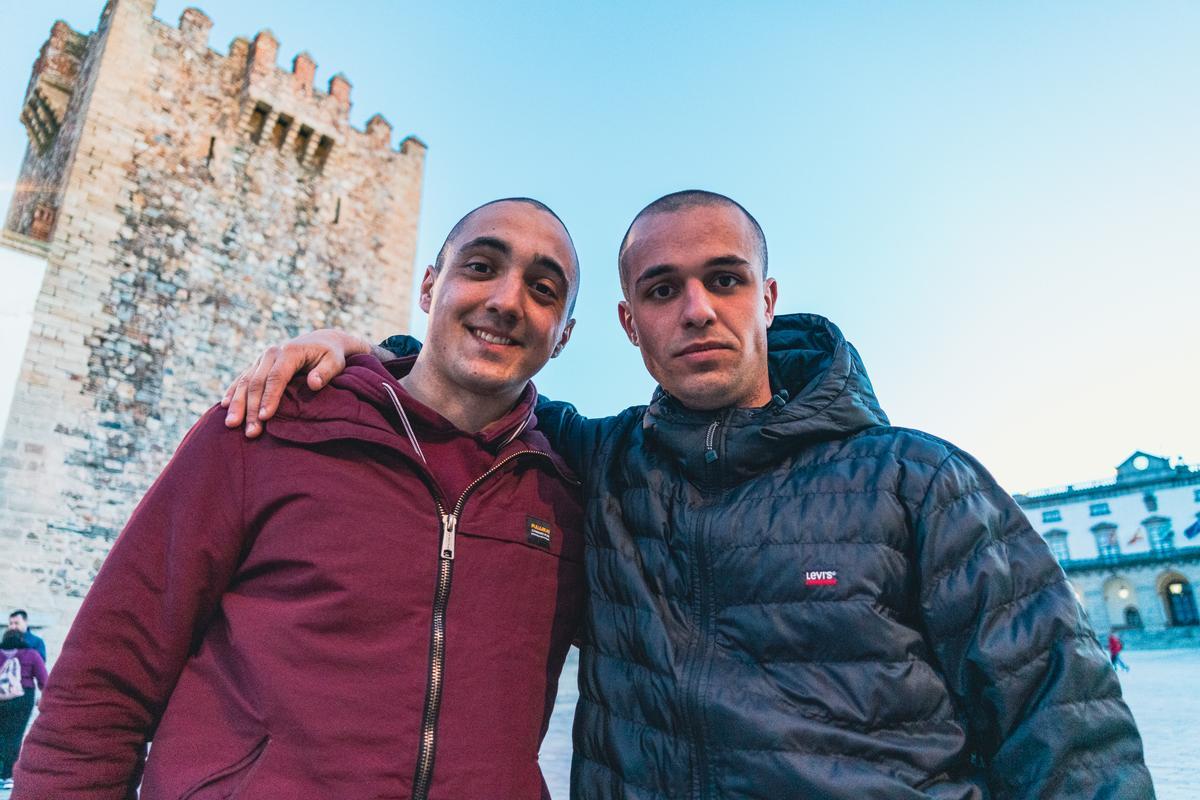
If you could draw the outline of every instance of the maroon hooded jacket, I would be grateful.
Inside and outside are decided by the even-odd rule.
[[[220,407],[208,412],[190,432],[115,544],[71,629],[17,767],[14,800],[116,800],[135,797],[146,741],[153,739],[141,786],[141,800],[367,800],[420,797],[462,800],[538,798],[546,794],[537,759],[565,656],[580,620],[583,600],[581,509],[574,482],[533,425],[533,386],[509,416],[475,436],[490,464],[456,497],[444,497],[428,460],[451,452],[430,441],[414,446],[402,389],[377,360],[358,356],[328,388],[315,395],[295,382],[262,439],[251,441],[224,426]],[[412,361],[389,363],[399,375]]]

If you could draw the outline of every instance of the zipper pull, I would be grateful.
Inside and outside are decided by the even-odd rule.
[[[715,437],[716,431],[719,425],[719,421],[714,420],[711,424],[707,432],[705,442],[706,451],[705,452],[705,463],[710,464],[718,460],[719,456],[715,448]]]
[[[441,547],[441,559],[450,561],[454,560],[455,539],[455,535],[457,523],[457,516],[454,513],[442,515],[443,533]]]

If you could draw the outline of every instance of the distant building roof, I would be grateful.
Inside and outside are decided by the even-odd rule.
[[[1115,478],[1040,489],[1014,495],[1018,504],[1024,508],[1038,507],[1080,501],[1086,499],[1116,496],[1147,488],[1168,485],[1181,485],[1200,484],[1200,465],[1188,465],[1181,462],[1172,466],[1169,458],[1155,455],[1139,450],[1132,454],[1117,466]]]

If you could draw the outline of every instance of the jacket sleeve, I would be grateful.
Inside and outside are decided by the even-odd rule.
[[[199,644],[205,625],[237,567],[245,540],[242,518],[244,473],[242,437],[224,429],[219,407],[208,412],[188,434],[166,468],[141,501],[109,553],[75,619],[47,685],[40,714],[26,739],[16,771],[14,800],[65,798],[72,800],[120,800],[134,797],[145,749],[190,654]]]
[[[45,662],[38,652],[35,649],[31,654],[37,657],[32,660],[32,676],[38,689],[44,691],[48,678]]]
[[[995,798],[1088,798],[1149,798],[1154,796],[1139,735],[1116,678],[1054,557],[1011,497],[1000,488],[982,466],[961,451],[953,451],[937,469],[917,513],[916,526],[921,612],[930,640],[959,708],[967,720],[975,757],[985,770]]]
[[[594,458],[605,435],[617,421],[617,417],[596,418],[592,419],[579,414],[573,405],[563,402],[553,401],[539,394],[535,412],[537,419],[537,430],[546,436],[551,446],[564,460],[577,476],[586,477],[589,468],[594,462]]]

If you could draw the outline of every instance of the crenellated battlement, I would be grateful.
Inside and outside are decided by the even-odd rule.
[[[334,150],[355,138],[362,146],[377,150],[392,150],[392,126],[375,114],[362,131],[350,125],[352,83],[341,73],[333,74],[323,91],[315,86],[316,60],[306,51],[293,56],[290,71],[278,67],[279,41],[269,29],[262,30],[251,40],[240,37],[233,39],[225,56],[209,48],[209,37],[214,22],[201,10],[194,7],[185,8],[175,28],[152,17],[156,0],[109,0],[101,19],[101,29],[111,19],[118,7],[127,14],[143,16],[166,38],[210,63],[213,69],[231,68],[240,74],[240,108],[236,126],[256,144],[265,140],[280,149],[292,151],[299,162],[320,172]],[[73,31],[65,22],[56,22],[34,67],[21,116],[33,145],[43,153],[54,140],[66,114],[82,62],[97,36]],[[393,151],[403,155],[422,155],[427,146],[416,136],[405,136]]]
[[[53,24],[50,35],[33,67],[20,117],[34,146],[43,152],[54,139],[65,117],[90,37],[75,31],[66,23],[60,20]]]
[[[85,35],[57,22],[37,57],[20,115],[30,137],[0,241],[42,255],[47,266],[0,454],[0,533],[6,547],[0,570],[0,601],[31,610],[53,654],[117,532],[193,421],[261,345],[315,327],[343,327],[375,338],[406,329],[411,301],[425,146],[411,135],[394,145],[392,123],[376,113],[360,129],[350,125],[352,85],[340,72],[317,86],[317,60],[308,53],[284,54],[270,30],[233,40],[224,54],[209,47],[213,21],[197,8],[186,8],[175,25],[154,18],[155,0],[107,0],[95,31]]]

